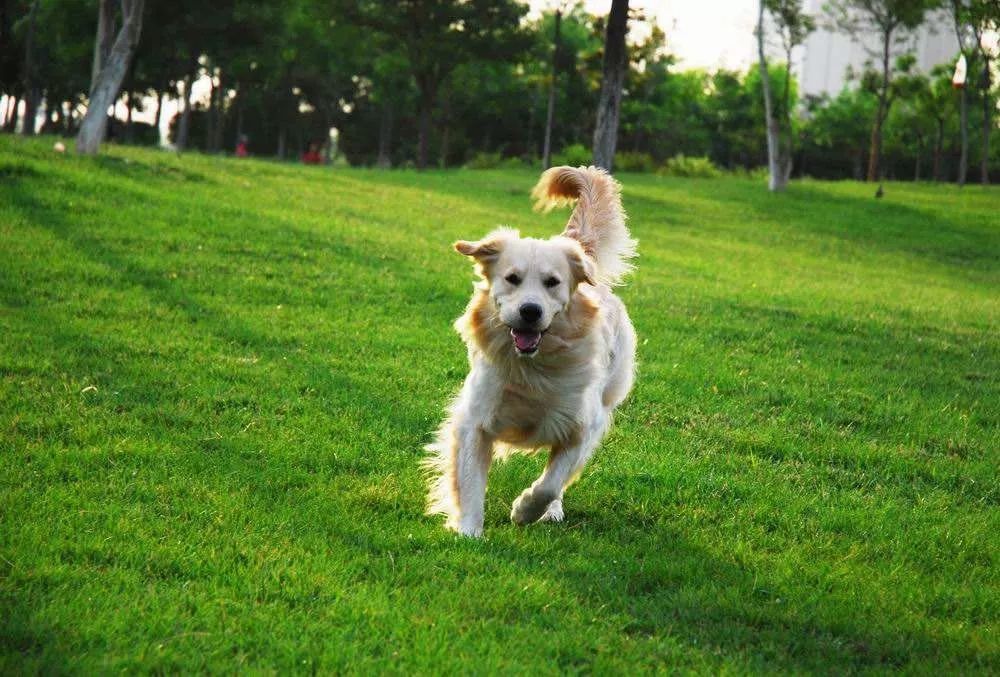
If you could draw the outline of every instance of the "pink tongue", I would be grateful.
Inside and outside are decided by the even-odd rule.
[[[521,351],[529,351],[535,349],[540,341],[541,336],[540,332],[512,330],[511,332],[516,348]]]

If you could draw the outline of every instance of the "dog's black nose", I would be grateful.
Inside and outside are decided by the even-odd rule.
[[[540,305],[533,303],[526,303],[520,307],[519,311],[522,318],[525,322],[532,323],[537,322],[541,317],[543,313],[543,309]]]

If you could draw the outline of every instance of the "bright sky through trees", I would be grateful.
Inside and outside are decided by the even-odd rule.
[[[647,17],[654,19],[667,34],[668,47],[683,67],[713,69],[720,67],[743,71],[755,60],[753,38],[756,2],[751,0],[630,0],[630,7],[643,11]],[[612,0],[584,0],[584,7],[595,15],[607,15]],[[560,6],[560,0],[530,0],[532,14]]]

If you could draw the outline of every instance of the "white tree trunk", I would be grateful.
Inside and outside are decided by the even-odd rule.
[[[782,157],[781,146],[781,131],[779,123],[774,114],[772,94],[770,84],[769,72],[764,47],[764,1],[760,0],[757,33],[758,54],[765,108],[765,122],[767,138],[767,146],[769,177],[768,187],[770,191],[783,191],[786,187],[791,169],[790,157],[786,160]]]
[[[558,72],[558,63],[560,44],[561,10],[556,10],[554,17],[554,41],[551,74],[551,80],[549,88],[546,122],[544,137],[542,168],[547,170],[551,165],[551,140],[554,117],[556,89]]]
[[[144,0],[121,0],[122,25],[107,56],[92,84],[86,114],[81,124],[77,138],[76,149],[79,154],[92,155],[97,153],[105,135],[107,124],[107,111],[117,98],[121,85],[138,42],[140,34]],[[99,24],[104,21],[104,13],[112,0],[101,0],[101,17]],[[98,44],[96,49],[100,49],[100,35],[98,35]]]
[[[175,141],[175,149],[179,152],[186,150],[188,145],[189,137],[191,109],[191,92],[194,76],[188,74],[183,81],[183,85],[184,91],[182,101],[182,110],[178,125]]]
[[[98,10],[98,21],[93,56],[91,80],[91,89],[97,82],[102,68],[108,61],[115,37],[114,25],[115,21],[115,2],[106,0],[100,0]]]

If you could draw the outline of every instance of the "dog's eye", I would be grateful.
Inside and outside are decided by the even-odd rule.
[[[557,277],[550,277],[544,280],[544,286],[548,288],[552,288],[559,285],[560,281]]]
[[[516,274],[512,273],[505,277],[505,280],[512,285],[519,285],[522,279]]]

